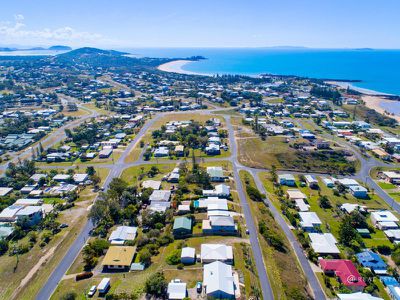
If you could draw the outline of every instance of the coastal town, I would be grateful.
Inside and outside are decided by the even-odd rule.
[[[398,97],[364,92],[342,82],[299,77],[265,74],[255,77],[236,75],[205,76],[183,71],[182,66],[206,58],[202,57],[172,58],[131,58],[123,52],[93,48],[80,48],[53,56],[0,56],[0,266],[0,299],[13,299],[320,299],[359,300],[400,299],[400,140],[399,117],[377,107],[376,101],[399,101]]]

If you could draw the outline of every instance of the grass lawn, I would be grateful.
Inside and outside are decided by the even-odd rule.
[[[275,299],[284,299],[288,298],[288,293],[296,291],[306,297],[307,295],[306,289],[307,285],[303,272],[300,266],[299,266],[297,258],[291,247],[289,242],[279,226],[263,202],[255,202],[248,198],[252,214],[254,218],[257,227],[260,222],[264,220],[271,232],[273,232],[283,243],[285,248],[285,252],[278,251],[267,243],[264,237],[260,233],[258,236],[266,267]],[[250,185],[255,187],[254,179],[252,177],[247,171],[240,171],[240,175],[243,185],[246,186],[245,181],[247,179]],[[292,275],[296,273],[296,277]]]
[[[145,165],[137,166],[126,169],[122,172],[121,178],[130,184],[138,183],[138,179],[139,175],[147,173],[151,168],[152,166],[156,166],[159,170],[159,174],[158,174],[154,177],[150,179],[155,180],[161,180],[163,176],[172,171],[176,166],[176,164],[150,164],[152,165],[147,164]],[[146,179],[148,179],[147,176]]]
[[[383,189],[391,190],[392,189],[396,189],[397,187],[397,186],[387,182],[379,181],[377,182],[379,186]]]

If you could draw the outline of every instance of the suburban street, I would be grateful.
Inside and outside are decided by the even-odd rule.
[[[222,116],[226,119],[229,136],[231,156],[226,158],[205,158],[204,161],[221,161],[226,160],[231,162],[233,166],[233,174],[248,230],[250,232],[249,237],[259,278],[264,299],[274,299],[270,281],[265,266],[259,241],[258,240],[258,231],[251,214],[250,208],[239,175],[240,170],[248,171],[254,178],[256,184],[261,193],[266,194],[266,191],[259,177],[260,171],[269,171],[266,169],[252,168],[241,165],[238,160],[238,150],[233,126],[231,122],[231,117],[227,114]],[[82,230],[54,271],[49,277],[46,283],[37,295],[36,299],[49,299],[64,275],[70,267],[88,239],[90,231],[93,227],[90,221],[87,221]],[[303,250],[289,226],[267,196],[265,202],[269,207],[276,221],[282,229],[289,241],[304,272],[315,299],[325,299],[326,297],[312,268]],[[124,170],[130,167],[145,164],[154,164],[154,161],[144,161],[142,154],[137,161],[129,163],[124,162],[126,158],[156,121],[166,114],[161,112],[146,122],[135,137],[129,144],[120,157],[114,164],[96,164],[96,167],[109,168],[110,170],[104,184],[105,191],[113,178],[119,177]],[[379,161],[374,158],[366,158],[354,149],[350,149],[361,162],[361,169],[352,177],[361,181],[365,182],[396,211],[400,212],[400,205],[396,202],[377,185],[370,175],[370,168],[377,166],[392,166]],[[202,114],[211,114],[218,109],[200,111]],[[67,167],[47,166],[43,168],[71,168],[75,166]],[[167,161],[160,161],[158,164],[171,163]],[[87,118],[94,116],[96,112],[92,112]],[[180,114],[181,112],[167,114]],[[63,137],[56,139],[60,141]]]

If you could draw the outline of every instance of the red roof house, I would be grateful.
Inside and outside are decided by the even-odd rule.
[[[354,265],[351,260],[331,259],[320,259],[319,263],[324,273],[329,273],[333,274],[338,277],[340,282],[348,288],[354,291],[362,291],[366,284],[359,273]]]

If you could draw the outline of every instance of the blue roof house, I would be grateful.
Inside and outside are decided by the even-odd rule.
[[[387,265],[378,254],[373,252],[369,250],[365,250],[355,255],[356,256],[358,261],[363,267],[371,269],[374,272],[380,274],[385,274],[387,269]]]
[[[399,286],[399,284],[397,280],[392,276],[380,276],[379,278],[383,284],[387,287],[392,286]]]

